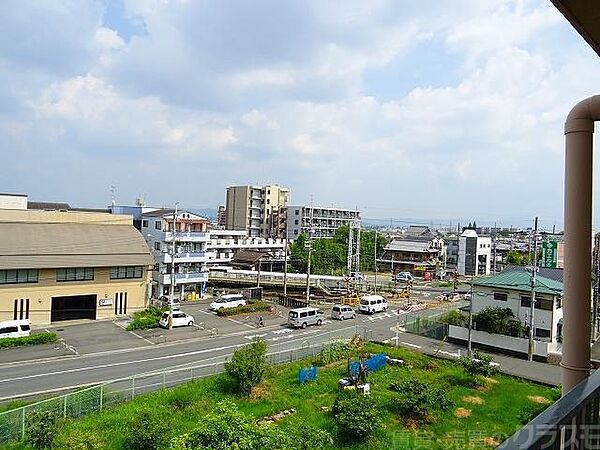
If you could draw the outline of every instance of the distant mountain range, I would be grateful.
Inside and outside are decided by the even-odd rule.
[[[189,208],[189,211],[194,213],[211,220],[215,220],[217,217],[217,209],[215,208]]]

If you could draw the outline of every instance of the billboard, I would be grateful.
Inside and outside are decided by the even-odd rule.
[[[542,267],[555,268],[557,267],[558,245],[558,241],[547,240],[542,243]]]

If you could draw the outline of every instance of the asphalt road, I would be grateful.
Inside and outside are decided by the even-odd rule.
[[[153,331],[167,336],[179,335],[179,340],[155,343],[141,334],[128,332],[111,322],[101,322],[61,327],[61,336],[69,338],[64,340],[73,350],[59,350],[59,355],[54,354],[56,346],[43,349],[25,349],[4,353],[0,367],[0,401],[26,396],[46,394],[144,373],[195,364],[211,363],[221,361],[230,356],[236,348],[246,344],[256,337],[261,337],[267,342],[269,352],[295,349],[341,337],[348,337],[358,332],[363,333],[365,328],[370,329],[372,325],[371,318],[360,315],[355,320],[339,321],[326,320],[323,325],[294,330],[285,326],[285,320],[279,316],[265,317],[265,327],[261,328],[237,319],[231,320],[206,314],[205,316],[221,326],[219,334],[211,338],[206,329],[187,327],[181,329]],[[387,326],[390,335],[390,325],[378,320],[378,325]],[[101,339],[101,334],[109,338],[109,332],[112,340]],[[87,353],[91,349],[101,349]]]
[[[195,317],[197,325],[170,330],[149,330],[133,333],[125,331],[121,324],[103,321],[64,326],[54,330],[64,339],[65,345],[51,345],[2,351],[0,367],[0,403],[11,399],[36,395],[59,393],[65,390],[150,372],[189,366],[221,362],[230,356],[235,349],[260,336],[267,343],[269,352],[287,351],[358,333],[370,339],[386,341],[419,351],[449,358],[457,357],[461,347],[400,331],[397,342],[395,338],[398,319],[392,310],[370,316],[359,314],[355,320],[337,321],[328,320],[320,327],[315,326],[304,329],[290,329],[285,324],[288,311],[279,307],[274,314],[264,316],[265,327],[256,329],[256,316],[237,317],[232,319],[218,317],[206,309],[206,304],[185,304],[184,310]],[[558,384],[560,380],[559,367],[541,363],[533,363],[509,357],[495,356],[502,370],[510,374],[532,379],[549,384]],[[418,314],[430,315],[431,309]],[[407,316],[400,316],[401,324]]]

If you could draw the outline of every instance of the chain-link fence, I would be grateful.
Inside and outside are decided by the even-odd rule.
[[[223,372],[225,363],[228,359],[228,355],[213,358],[220,360],[212,363],[190,364],[164,371],[146,373],[115,380],[31,404],[12,410],[0,413],[0,445],[23,439],[27,431],[27,419],[29,414],[35,411],[50,411],[64,418],[78,418],[131,400],[138,396],[174,386],[193,380]],[[365,327],[355,326],[313,336],[309,335],[298,347],[266,353],[266,362],[271,365],[288,363],[309,357],[314,357],[325,347],[335,340],[346,339],[358,334],[366,340],[370,337],[371,330]]]

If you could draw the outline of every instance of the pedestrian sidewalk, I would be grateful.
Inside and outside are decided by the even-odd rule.
[[[499,364],[498,369],[503,373],[544,384],[552,386],[558,386],[561,382],[561,370],[559,366],[541,362],[531,361],[505,355],[486,352],[482,352],[493,356],[495,362]],[[426,354],[447,359],[454,359],[467,354],[467,349],[462,346],[426,337],[424,336],[403,332],[399,334],[398,345]],[[373,339],[380,338],[382,333],[375,329]],[[389,339],[389,332],[385,339],[391,343],[395,343],[395,338]]]

